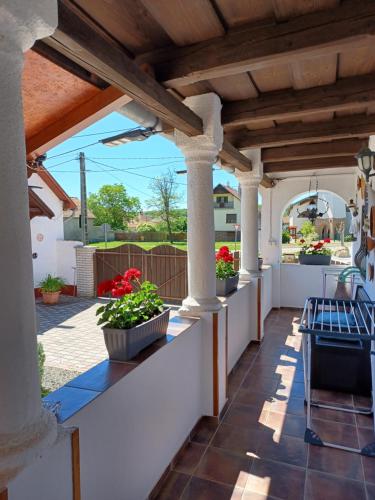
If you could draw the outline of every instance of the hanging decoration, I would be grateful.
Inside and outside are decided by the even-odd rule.
[[[328,202],[324,199],[319,197],[318,188],[318,180],[316,177],[316,188],[315,190],[316,194],[312,195],[306,208],[302,212],[297,209],[298,217],[302,218],[306,218],[313,223],[319,218],[323,217],[329,210],[329,206]],[[309,184],[309,196],[311,191],[311,178]],[[318,206],[320,201],[320,207]]]

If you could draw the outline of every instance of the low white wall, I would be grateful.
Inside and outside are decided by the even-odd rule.
[[[250,341],[257,339],[257,294],[256,281],[253,280],[248,283],[240,285],[237,291],[230,296],[225,298],[224,302],[228,308],[228,373],[231,371]]]
[[[272,308],[272,266],[268,265],[264,265],[262,270],[263,274],[262,291],[262,319],[265,320]]]
[[[323,297],[323,269],[336,270],[344,269],[346,266],[326,266],[291,264],[280,264],[280,307],[289,307],[302,308],[307,297],[314,296]],[[327,277],[326,297],[333,297],[337,286],[337,279],[332,276]]]
[[[202,414],[202,391],[201,384],[202,322],[198,321],[190,328],[154,354],[117,383],[67,421],[65,424],[79,426],[80,432],[82,500],[102,500],[108,498],[112,500],[142,500],[146,498]]]
[[[36,460],[22,471],[8,486],[8,500],[73,500],[72,473],[71,438],[70,432],[65,430],[61,430],[57,441],[51,448],[47,450]]]
[[[77,241],[73,241],[57,240],[56,244],[57,256],[57,263],[56,274],[64,279],[66,283],[71,285],[75,284],[76,254],[76,247],[83,246],[82,242]]]

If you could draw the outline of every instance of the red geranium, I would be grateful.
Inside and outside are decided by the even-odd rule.
[[[127,281],[131,281],[140,279],[142,274],[140,270],[136,268],[129,268],[124,274],[124,279]]]
[[[113,288],[114,282],[113,280],[105,280],[98,285],[97,290],[97,294],[98,296],[102,296],[109,292]]]
[[[329,238],[325,238],[324,241],[324,243],[330,243],[331,241],[331,239]]]
[[[118,274],[113,280],[116,284],[117,283],[121,282],[124,278],[122,275]]]
[[[216,254],[216,261],[218,261],[222,260],[226,262],[233,262],[234,259],[232,254],[227,246],[222,246],[218,251]]]

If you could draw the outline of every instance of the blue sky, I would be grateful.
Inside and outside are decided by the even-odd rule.
[[[136,142],[114,147],[108,147],[101,144],[95,144],[99,139],[107,137],[136,126],[136,123],[118,113],[112,113],[51,150],[47,154],[47,160],[43,163],[69,195],[79,197],[80,191],[78,154],[81,150],[86,154],[87,184],[87,190],[88,194],[99,190],[102,185],[106,184],[123,183],[130,195],[139,197],[143,207],[147,208],[146,201],[152,196],[149,187],[152,178],[162,174],[169,168],[179,170],[186,168],[180,151],[172,142],[160,136],[154,136],[142,142]],[[214,184],[230,182],[231,186],[237,186],[237,182],[234,176],[220,170],[214,170]],[[180,174],[177,178],[180,201],[180,207],[186,207],[186,176]],[[124,169],[130,169],[127,173]]]

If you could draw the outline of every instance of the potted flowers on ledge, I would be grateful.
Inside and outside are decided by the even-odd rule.
[[[328,238],[314,244],[312,243],[306,243],[306,241],[302,239],[299,242],[302,246],[298,256],[299,258],[299,263],[305,265],[330,265],[331,261],[331,250],[325,246],[326,243],[330,243],[330,239]]]
[[[40,291],[42,295],[43,304],[54,305],[58,303],[60,294],[66,282],[60,277],[55,277],[50,274],[48,274],[39,284]]]
[[[227,246],[222,246],[216,254],[216,294],[219,296],[225,296],[237,288],[239,279],[239,274],[234,268],[234,258],[232,253]]]
[[[135,268],[130,268],[122,275],[118,275],[112,280],[104,281],[98,285],[98,296],[111,295],[112,299],[106,304],[98,308],[96,313],[99,317],[98,324],[102,326],[106,346],[110,360],[126,361],[134,357],[142,350],[166,334],[168,326],[170,309],[165,309],[162,300],[156,293],[157,287],[148,281],[141,282],[141,271]]]

